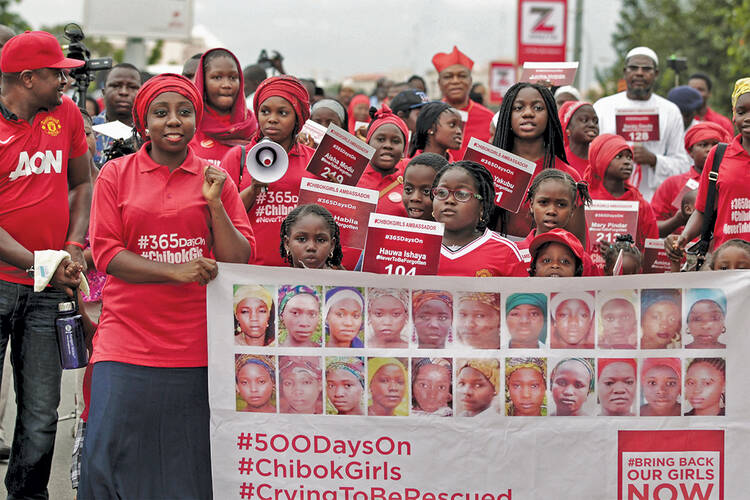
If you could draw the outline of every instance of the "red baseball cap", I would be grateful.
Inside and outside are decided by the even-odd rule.
[[[582,260],[584,252],[582,245],[576,236],[569,232],[561,228],[555,228],[545,233],[536,235],[533,239],[529,247],[529,251],[533,260],[536,256],[536,254],[540,246],[548,242],[556,242],[565,245],[573,252],[575,256]]]
[[[45,31],[27,31],[13,37],[3,46],[0,58],[0,70],[4,73],[12,73],[43,68],[75,68],[83,65],[84,61],[65,57],[55,36]]]

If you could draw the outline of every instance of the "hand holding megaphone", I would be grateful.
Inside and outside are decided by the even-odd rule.
[[[282,146],[267,138],[263,138],[247,152],[246,161],[246,167],[254,182],[268,184],[277,181],[283,177],[288,168],[288,157],[286,152]]]

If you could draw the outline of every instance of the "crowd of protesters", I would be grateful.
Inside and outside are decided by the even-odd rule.
[[[105,77],[102,103],[89,99],[81,111],[64,93],[69,71],[82,63],[64,56],[55,37],[45,32],[27,32],[8,39],[0,55],[0,147],[2,162],[0,224],[0,355],[10,346],[17,399],[17,417],[5,483],[9,498],[46,498],[57,423],[61,371],[54,325],[58,304],[76,295],[84,274],[91,290],[81,298],[86,322],[91,332],[91,361],[82,383],[87,405],[78,427],[73,474],[79,498],[209,498],[211,494],[207,368],[205,285],[218,274],[217,262],[356,271],[361,265],[362,251],[341,246],[339,228],[330,213],[320,206],[296,205],[301,179],[318,177],[306,170],[315,146],[300,131],[307,121],[343,127],[376,150],[357,186],[379,191],[378,212],[440,222],[445,226],[438,274],[446,276],[518,276],[563,277],[640,273],[645,239],[663,238],[675,272],[683,263],[687,246],[702,235],[703,220],[713,221],[713,248],[704,269],[736,269],[750,266],[750,225],[742,217],[750,207],[750,78],[739,78],[731,97],[732,121],[707,107],[711,78],[699,72],[661,98],[654,90],[660,67],[658,54],[644,46],[627,52],[623,72],[626,90],[591,103],[583,100],[578,89],[523,82],[509,88],[496,114],[483,104],[482,88],[472,81],[473,60],[457,48],[433,56],[441,99],[430,102],[424,80],[419,75],[364,96],[343,83],[336,95],[328,96],[312,81],[285,74],[270,77],[256,64],[244,68],[228,48],[215,48],[186,60],[183,75],[167,73],[147,78],[133,64],[119,63]],[[480,164],[462,159],[472,137],[534,162],[535,169],[520,212],[511,213],[496,207],[493,176]],[[593,199],[638,202],[636,233],[597,248],[607,265],[594,264],[583,211]],[[246,151],[265,137],[282,146],[290,162],[284,178],[267,185],[251,177],[243,166]],[[617,109],[657,110],[659,139],[632,143],[615,134]],[[134,153],[105,162],[112,139],[92,132],[91,126],[116,120],[133,127],[141,147]],[[44,292],[32,289],[38,271],[34,250],[65,250]],[[187,262],[168,263],[158,242],[166,236],[178,242]],[[716,175],[712,175],[719,142],[727,144]],[[277,219],[263,216],[270,212],[288,214]]]

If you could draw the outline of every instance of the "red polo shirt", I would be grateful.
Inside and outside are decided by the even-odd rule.
[[[405,217],[409,217],[403,204],[403,171],[407,163],[407,160],[401,160],[396,166],[396,170],[392,173],[384,176],[373,168],[371,164],[368,164],[356,186],[359,187],[375,190],[380,193],[376,212],[378,213]]]
[[[232,147],[224,144],[210,137],[198,129],[190,143],[190,146],[198,157],[208,160],[212,164],[217,166],[221,164],[221,161]]]
[[[581,180],[589,163],[587,159],[583,159],[579,157],[573,153],[569,146],[565,146],[566,158],[570,167],[574,169],[578,174],[580,178],[576,180]]]
[[[170,173],[168,167],[154,163],[144,145],[137,153],[113,160],[101,171],[95,186],[91,215],[90,236],[93,255],[97,269],[106,270],[112,259],[121,251],[128,250],[150,260],[173,263],[185,263],[199,257],[211,255],[213,245],[208,207],[202,194],[203,172],[208,163],[198,157],[190,150],[185,161]],[[129,283],[109,274],[103,292],[103,309],[94,343],[93,361],[116,361],[145,366],[166,367],[184,367],[207,366],[207,351],[206,288],[196,283]],[[226,211],[235,226],[248,240],[255,251],[255,240],[236,187],[228,178],[223,187],[221,198]]]
[[[750,157],[743,147],[741,140],[742,136],[738,134],[728,146],[720,165],[717,183],[716,182],[717,218],[714,227],[714,236],[713,245],[715,249],[729,239],[738,238],[750,242]],[[696,209],[706,214],[706,200],[708,185],[708,174],[711,170],[716,147],[714,146],[707,156],[704,168],[701,175],[700,184],[696,201]]]
[[[83,156],[88,150],[81,115],[73,101],[63,95],[62,104],[50,111],[37,112],[31,124],[19,119],[0,104],[0,209],[0,227],[9,233],[17,242],[30,251],[63,248],[69,226],[68,181],[67,176],[69,159]],[[24,271],[0,261],[0,280],[16,283],[32,285],[33,281]]]
[[[282,222],[286,217],[298,204],[300,185],[302,178],[321,178],[306,171],[306,167],[314,153],[313,149],[299,143],[295,143],[288,155],[288,169],[281,179],[268,185],[267,191],[259,193],[254,204],[248,213],[249,219],[258,245],[258,249],[254,263],[258,265],[288,267],[288,263],[281,258],[280,251],[280,231]],[[226,155],[222,161],[222,166],[234,181],[239,183],[239,190],[242,191],[251,185],[252,179],[246,169],[242,174],[242,178],[239,182],[240,172],[240,147],[234,147]],[[246,150],[253,145],[247,145]]]
[[[471,137],[474,137],[485,142],[491,142],[490,131],[490,124],[494,115],[492,111],[482,105],[469,99],[469,104],[460,110],[468,113],[467,121],[464,126],[463,133],[462,144],[460,149],[453,151],[453,158],[463,158]]]
[[[484,234],[472,242],[454,252],[444,245],[441,246],[441,252],[438,275],[449,276],[491,277],[500,276],[528,276],[528,274],[520,274],[518,264],[523,259],[515,243],[486,228]]]
[[[701,175],[693,166],[689,171],[682,174],[675,175],[668,178],[657,188],[651,201],[651,206],[657,221],[661,221],[666,220],[675,215],[678,210],[672,204],[675,199],[685,186],[689,179],[699,180]]]

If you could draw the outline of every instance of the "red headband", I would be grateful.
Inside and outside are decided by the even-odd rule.
[[[641,372],[641,376],[642,384],[648,371],[654,367],[665,366],[673,370],[678,380],[678,385],[681,386],[681,363],[679,358],[647,358],[642,361]]]
[[[592,190],[596,187],[601,184],[608,166],[618,153],[624,150],[628,150],[632,153],[632,148],[622,137],[612,134],[603,134],[596,137],[591,143],[589,147],[589,165],[584,174],[584,180],[589,183],[589,189]]]
[[[449,53],[438,53],[433,56],[432,62],[438,73],[442,72],[445,69],[450,66],[458,64],[466,67],[470,70],[472,69],[474,64],[473,60],[463,53],[454,45],[453,50]]]
[[[685,149],[689,151],[691,147],[697,143],[707,140],[713,139],[722,142],[730,142],[732,139],[724,128],[715,123],[704,121],[691,126],[685,133],[684,141]]]
[[[132,111],[134,127],[142,138],[146,138],[146,134],[145,130],[147,125],[146,116],[150,105],[158,95],[168,92],[175,92],[187,98],[193,105],[196,115],[196,125],[201,121],[203,113],[203,106],[201,96],[194,84],[188,79],[182,75],[171,73],[163,73],[148,80],[138,91],[134,100]]]
[[[625,363],[633,368],[633,376],[635,377],[637,373],[637,367],[635,359],[629,358],[598,358],[597,375],[597,379],[601,377],[602,371],[609,365],[616,363]]]
[[[309,95],[306,89],[298,79],[289,75],[282,75],[269,78],[263,81],[256,90],[253,102],[253,106],[256,117],[259,117],[259,107],[266,100],[271,97],[280,97],[288,101],[293,108],[297,119],[298,130],[301,128],[310,116],[310,110]],[[260,133],[259,129],[257,139]]]
[[[560,120],[563,133],[564,143],[566,147],[569,143],[569,137],[566,132],[565,132],[575,112],[581,107],[585,105],[591,105],[591,103],[584,101],[565,101],[558,110],[558,115]]]
[[[374,121],[370,124],[367,135],[366,140],[369,144],[370,139],[378,128],[384,125],[391,124],[395,125],[400,130],[403,135],[404,141],[404,154],[406,154],[407,142],[407,138],[409,137],[407,125],[405,123],[401,118],[394,114],[387,104],[383,104],[380,109],[375,114]]]

